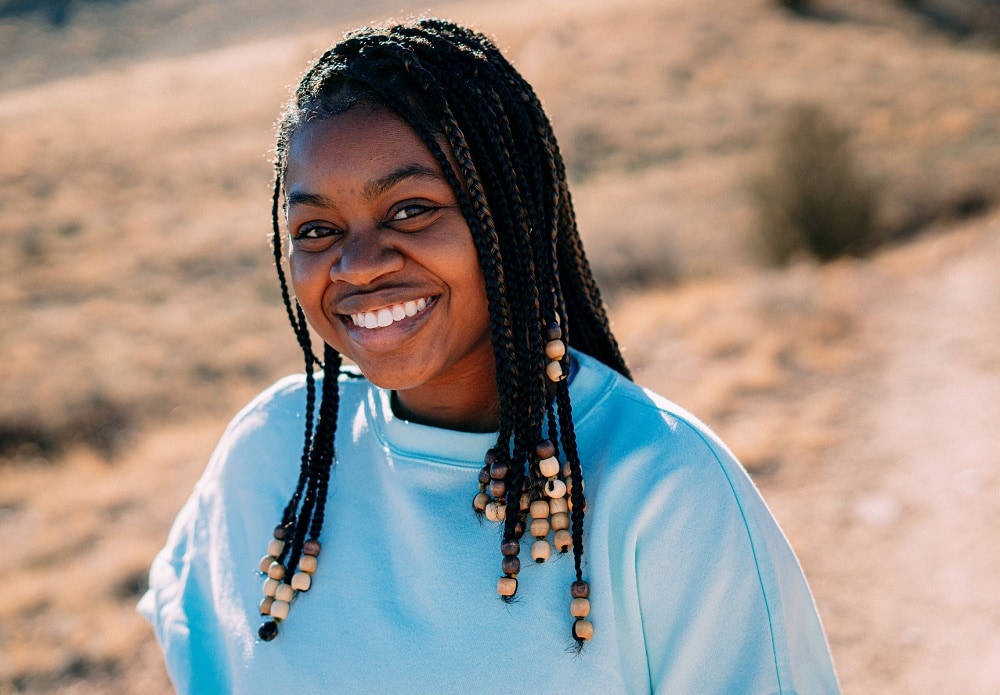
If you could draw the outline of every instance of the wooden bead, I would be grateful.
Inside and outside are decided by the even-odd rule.
[[[291,588],[297,591],[308,591],[311,586],[311,575],[305,571],[295,572],[292,578]]]
[[[495,522],[504,521],[506,518],[506,504],[499,502],[491,502],[486,505],[485,512],[486,518],[490,521]]]
[[[524,535],[525,531],[525,525],[524,520],[519,517],[515,524],[514,536],[519,538]]]
[[[263,582],[263,592],[265,596],[270,597],[274,597],[276,593],[279,583],[279,581],[269,578]]]
[[[475,497],[473,501],[473,508],[477,511],[481,512],[485,511],[488,504],[489,504],[490,500],[489,496],[484,492],[479,492]]]
[[[258,630],[258,636],[264,641],[271,641],[278,635],[278,626],[274,620],[268,620],[261,625]]]
[[[550,340],[545,346],[545,351],[546,355],[549,359],[558,361],[562,359],[566,353],[566,345],[560,340]]]
[[[517,579],[513,577],[502,577],[498,580],[497,591],[499,595],[507,597],[514,596],[517,590]]]
[[[589,615],[590,609],[590,601],[586,598],[574,598],[571,603],[571,614],[577,618],[585,618]]]
[[[279,525],[274,529],[273,533],[273,537],[278,540],[285,540],[287,531],[284,526]]]
[[[551,526],[554,531],[564,530],[570,528],[570,518],[568,514],[563,512],[552,515],[550,522]]]
[[[516,540],[504,540],[501,545],[501,551],[504,556],[517,556],[520,551],[520,543]]]
[[[531,496],[527,493],[523,493],[520,498],[519,508],[521,512],[526,512],[529,510],[531,502]]]
[[[555,456],[556,451],[555,446],[551,440],[545,439],[540,442],[536,447],[535,453],[538,459],[546,459]]]
[[[559,460],[554,457],[549,457],[539,461],[539,471],[543,477],[549,478],[558,475],[560,468]]]
[[[480,484],[484,485],[488,484],[489,480],[491,479],[489,466],[484,466],[479,473],[478,479]]]
[[[566,484],[562,481],[556,478],[552,478],[547,481],[544,489],[547,496],[551,498],[562,498],[566,493]]]
[[[280,583],[276,590],[274,598],[278,601],[290,602],[294,596],[294,590],[291,585],[284,583]]]
[[[267,548],[268,550],[268,554],[276,558],[279,556],[284,548],[284,542],[280,540],[276,539],[272,539],[268,544]]]
[[[553,498],[548,500],[550,514],[553,515],[560,513],[564,513],[568,511],[568,506],[566,498]]]
[[[271,607],[273,603],[274,598],[265,596],[260,602],[259,607],[259,611],[261,615],[269,615]]]
[[[492,479],[489,484],[489,493],[496,499],[500,499],[505,496],[507,487],[504,480]]]
[[[537,540],[532,544],[531,553],[533,560],[537,563],[541,563],[550,558],[551,548],[547,540]]]
[[[546,500],[535,500],[530,507],[530,514],[534,519],[547,518],[549,514],[549,506]]]
[[[280,600],[275,600],[271,606],[270,615],[276,620],[283,620],[287,618],[289,612],[290,606],[288,602]]]
[[[555,322],[552,322],[547,325],[545,332],[545,336],[547,340],[551,341],[560,339],[562,336],[562,332],[559,324]]]
[[[303,546],[303,554],[317,557],[321,552],[321,545],[317,539],[308,539]]]
[[[590,640],[593,636],[594,630],[592,623],[584,619],[578,619],[574,624],[572,632],[575,640],[584,641]]]
[[[564,376],[562,368],[560,363],[556,361],[550,361],[546,367],[546,373],[549,379],[554,382],[557,382],[562,380]]]
[[[496,454],[494,449],[490,447],[485,454],[484,459],[485,467],[488,469],[496,460]]]
[[[492,479],[497,480],[502,480],[507,477],[509,470],[509,466],[507,462],[501,461],[496,461],[489,467],[489,474]]]
[[[259,563],[259,568],[261,572],[267,574],[271,564],[275,562],[276,558],[270,555],[266,555],[262,557]]]
[[[554,545],[559,551],[565,553],[572,547],[573,541],[571,533],[567,530],[560,530],[555,533],[554,538]]]
[[[547,536],[550,529],[550,525],[547,518],[536,519],[538,518],[532,520],[529,528],[530,530],[530,535],[537,538],[542,538]]]
[[[268,577],[279,581],[283,579],[285,575],[285,567],[280,563],[275,561],[270,564],[267,571]]]
[[[315,556],[304,555],[300,557],[297,570],[311,574],[316,571],[318,562]]]
[[[572,583],[571,588],[571,596],[574,598],[589,598],[589,585],[587,581],[579,580]]]
[[[520,569],[520,559],[516,556],[505,556],[502,560],[502,570],[504,574],[511,575],[515,575],[519,573]]]
[[[562,475],[564,479],[570,480],[572,476],[571,467],[568,461],[562,466]]]

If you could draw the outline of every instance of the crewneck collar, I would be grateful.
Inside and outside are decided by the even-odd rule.
[[[497,432],[470,433],[419,424],[396,417],[391,409],[391,391],[369,384],[366,402],[366,417],[374,433],[382,444],[393,454],[445,464],[478,469],[482,466],[485,452],[496,444]],[[569,385],[575,423],[579,424],[607,392],[616,378],[615,373],[591,357],[571,349],[571,366]]]

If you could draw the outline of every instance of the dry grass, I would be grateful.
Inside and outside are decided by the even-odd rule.
[[[163,692],[167,686],[150,636],[131,611],[150,560],[230,413],[273,378],[301,367],[281,310],[268,254],[271,124],[286,90],[308,58],[340,31],[340,27],[125,65],[0,94],[0,325],[0,467],[0,521],[14,573],[0,608],[0,692]],[[879,178],[886,205],[882,224],[899,235],[924,230],[1000,198],[1000,55],[933,34],[900,7],[859,2],[817,3],[839,18],[795,18],[767,2],[640,0],[624,13],[595,0],[564,5],[548,1],[497,6],[458,2],[447,13],[493,32],[546,102],[565,150],[589,255],[610,290],[616,327],[641,380],[687,406],[719,430],[779,504],[824,608],[835,614],[831,638],[847,691],[869,692],[909,683],[910,653],[897,652],[893,670],[865,667],[875,648],[849,628],[855,605],[834,590],[851,580],[829,569],[819,548],[836,544],[840,498],[821,494],[807,516],[802,499],[833,469],[829,453],[851,444],[880,352],[869,316],[885,291],[876,282],[899,263],[896,251],[873,261],[843,261],[821,269],[805,263],[780,271],[755,271],[747,247],[754,216],[747,183],[761,162],[776,114],[801,99],[822,104],[850,127],[865,169]],[[993,351],[976,352],[990,374],[999,371]],[[200,21],[210,22],[217,9],[204,2]],[[932,275],[940,258],[916,267]]]

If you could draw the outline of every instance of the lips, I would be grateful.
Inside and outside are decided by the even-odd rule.
[[[398,303],[372,310],[349,314],[349,318],[357,327],[367,329],[375,329],[384,328],[418,314],[426,309],[433,301],[434,297],[422,297],[416,299]]]

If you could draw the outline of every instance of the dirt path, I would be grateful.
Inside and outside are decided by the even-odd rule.
[[[990,221],[890,252],[857,276],[869,306],[856,346],[869,351],[847,383],[856,393],[843,423],[848,433],[842,444],[828,452],[816,478],[803,487],[786,488],[779,479],[761,481],[764,492],[800,550],[826,624],[845,693],[1000,693],[1000,550],[995,531],[1000,521],[1000,462],[995,441],[1000,419],[1000,216]]]

